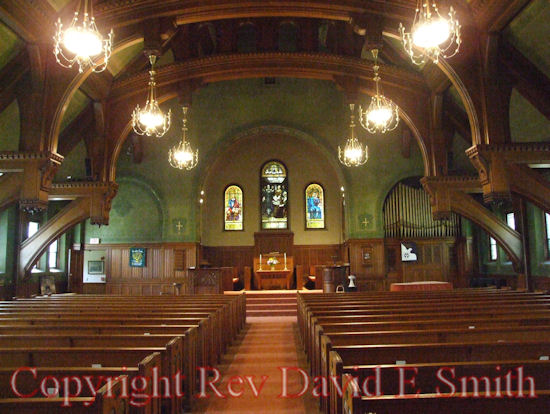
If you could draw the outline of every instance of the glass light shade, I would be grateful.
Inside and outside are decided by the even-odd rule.
[[[99,33],[93,31],[86,27],[71,27],[65,31],[63,37],[63,44],[68,51],[82,58],[94,57],[98,55],[102,52],[103,40],[99,34]]]
[[[180,169],[185,169],[190,170],[196,166],[198,162],[198,150],[193,152],[189,142],[185,141],[180,141],[180,143],[174,147],[169,150],[169,162],[172,167]]]
[[[368,148],[365,144],[364,148],[360,143],[357,138],[348,138],[345,145],[343,150],[338,146],[339,159],[341,163],[348,167],[357,167],[362,165],[366,163],[368,159]]]
[[[356,161],[361,159],[363,154],[363,152],[362,147],[352,146],[350,147],[346,147],[344,151],[344,156],[348,159],[352,161]]]
[[[448,40],[451,34],[450,27],[448,21],[442,18],[437,19],[433,19],[429,21],[425,21],[412,28],[412,35],[413,43],[418,47],[426,49],[437,47],[439,46]]]
[[[158,127],[162,125],[164,121],[164,115],[160,111],[155,108],[146,108],[139,112],[138,118],[140,123],[148,129],[153,129]]]
[[[368,131],[373,134],[378,133],[383,133],[394,130],[399,125],[399,112],[397,106],[389,99],[382,95],[372,97],[369,107],[365,110],[360,106],[359,108],[360,114],[360,124]]]
[[[368,148],[366,144],[363,149],[363,147],[356,137],[355,132],[355,116],[354,114],[355,104],[350,104],[350,134],[348,140],[347,138],[343,151],[339,145],[338,148],[338,153],[339,161],[344,165],[348,167],[357,167],[366,163],[368,159]]]
[[[426,63],[426,57],[430,59],[437,64],[440,57],[449,58],[458,53],[461,45],[461,26],[456,17],[456,13],[452,6],[449,9],[448,18],[442,17],[434,0],[418,0],[417,7],[411,32],[406,32],[405,27],[400,22],[399,31],[404,49],[411,59],[414,64],[420,65]]]
[[[58,63],[65,68],[71,68],[77,63],[80,73],[89,68],[95,72],[101,72],[105,70],[112,53],[113,33],[112,29],[105,39],[98,30],[94,18],[89,16],[87,12],[83,12],[83,17],[80,21],[78,10],[67,29],[64,29],[60,19],[58,19],[56,32],[54,38],[54,54]],[[83,9],[87,10],[87,3]]]
[[[385,125],[390,119],[392,115],[392,110],[387,107],[379,107],[374,109],[367,113],[367,117],[368,121],[380,126]]]

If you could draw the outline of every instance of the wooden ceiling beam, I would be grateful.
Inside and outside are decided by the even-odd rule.
[[[112,74],[107,70],[100,73],[95,73],[87,77],[85,81],[79,88],[92,100],[97,101],[101,101],[107,98],[111,88],[114,78]]]
[[[509,42],[502,40],[501,46],[499,52],[499,57],[502,65],[506,66],[508,73],[515,79],[515,86],[520,93],[524,97],[545,116],[550,120],[550,79]]]
[[[162,86],[169,85],[187,79],[201,78],[206,83],[225,80],[270,76],[277,77],[297,77],[333,80],[335,76],[348,76],[371,80],[373,76],[372,63],[361,59],[331,55],[312,53],[294,53],[269,52],[265,53],[222,55],[193,59],[157,68],[157,85]],[[380,70],[383,84],[387,86],[393,86],[413,95],[419,95],[426,94],[428,90],[421,75],[398,67],[383,65]],[[147,88],[148,73],[143,73],[115,81],[110,96],[112,102],[125,99],[129,96],[143,93]]]
[[[298,17],[348,21],[354,15],[360,15],[366,12],[384,16],[401,21],[412,21],[414,15],[415,3],[407,0],[389,0],[382,2],[378,0],[344,0],[336,2],[329,0],[290,1],[236,0],[206,0],[199,2],[192,0],[164,0],[160,2],[156,0],[130,0],[123,2],[116,0],[106,0],[94,8],[96,18],[100,24],[110,27],[116,27],[133,24],[157,17],[175,17],[178,25],[216,20],[242,18],[269,17]]]
[[[45,0],[2,0],[0,3],[0,20],[4,23],[21,38],[28,43],[42,43],[51,42],[55,29],[56,13],[52,6]]]

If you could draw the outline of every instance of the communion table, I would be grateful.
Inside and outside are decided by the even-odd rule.
[[[260,267],[260,257],[254,258],[254,276],[257,289],[285,289],[283,288],[290,289],[293,281],[293,257],[286,257],[286,269],[285,267],[284,256],[280,254],[267,254],[262,256],[262,262]],[[274,257],[280,262],[271,266],[267,264],[267,260],[271,257]]]

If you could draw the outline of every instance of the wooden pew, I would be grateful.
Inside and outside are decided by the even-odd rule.
[[[98,364],[109,367],[138,367],[142,360],[149,357],[158,352],[159,358],[153,358],[154,365],[149,364],[143,369],[148,369],[146,373],[150,376],[152,368],[157,367],[159,373],[173,379],[177,372],[181,350],[181,342],[180,338],[175,338],[164,347],[81,347],[77,348],[57,347],[46,347],[0,348],[0,366],[17,368],[22,367],[91,367]],[[169,401],[153,400],[138,412],[145,414],[161,413],[159,405],[161,401],[167,407],[167,411],[174,414],[179,412],[178,407],[184,403],[178,401],[173,392],[172,397]],[[152,395],[152,385],[148,384],[146,392]]]
[[[121,376],[118,379],[104,385],[97,393],[96,397],[75,397],[68,399],[71,405],[70,414],[126,414],[130,412],[129,399],[120,397],[123,393],[123,386],[126,376]],[[41,413],[54,414],[61,413],[65,414],[70,411],[65,406],[63,408],[64,398],[11,398],[9,399],[0,399],[0,412],[5,413],[32,414]]]
[[[534,360],[550,356],[550,338],[538,341],[475,342],[455,343],[431,343],[409,344],[367,345],[333,346],[332,350],[338,354],[343,364],[350,366],[385,364],[396,364],[439,363],[447,365],[451,365],[456,362],[481,361],[501,361],[527,359]],[[322,405],[325,412],[336,403],[334,392],[329,394],[328,401],[323,400]],[[336,362],[329,359],[335,355],[331,352],[329,356],[328,366],[335,366]]]
[[[188,338],[178,337],[171,335],[158,334],[146,335],[119,334],[111,335],[80,335],[76,334],[70,335],[56,334],[48,330],[41,335],[34,333],[11,335],[0,335],[0,348],[38,347],[55,348],[88,347],[103,348],[131,346],[136,347],[159,347],[166,346],[167,350],[162,355],[162,368],[157,375],[169,375],[173,377],[178,371],[184,375],[183,385],[184,397],[183,403],[186,408],[190,408],[193,394],[195,396],[197,379],[197,367],[195,359],[193,341]],[[171,365],[176,365],[170,369]],[[173,404],[177,404],[174,399]]]
[[[344,366],[341,359],[337,353],[332,351],[331,360],[333,364],[329,372],[334,378],[341,379],[340,389],[343,390],[350,378],[345,375],[353,377],[364,395],[364,385],[367,378],[371,377],[365,390],[375,396],[379,390],[383,395],[398,395],[402,392],[409,395],[416,393],[418,390],[423,393],[446,392],[462,392],[460,377],[475,377],[479,382],[479,394],[483,396],[486,391],[486,383],[480,378],[485,377],[490,379],[490,389],[494,394],[497,390],[497,385],[493,378],[501,377],[500,383],[503,395],[506,396],[507,384],[504,378],[509,371],[516,374],[515,379],[510,382],[510,391],[518,391],[517,370],[521,366],[524,378],[532,377],[536,387],[547,387],[549,383],[550,361],[532,360],[502,361],[453,362],[448,365],[437,363],[394,365],[376,365]],[[330,391],[335,397],[329,412],[339,414],[343,413],[343,395],[332,386]],[[439,379],[438,374],[456,386],[454,390],[446,383]],[[414,388],[409,384],[404,382],[414,377]],[[372,381],[379,377],[379,385],[378,390]],[[528,394],[529,384],[525,382],[525,389]],[[362,410],[367,411],[369,407],[365,406]],[[473,382],[468,382],[468,386],[473,386]],[[403,374],[403,380],[399,376]],[[403,381],[403,387],[399,384]]]
[[[343,414],[363,414],[367,413],[386,414],[438,414],[442,413],[451,414],[476,414],[497,413],[501,414],[536,413],[547,412],[550,401],[550,389],[537,389],[537,398],[477,398],[470,393],[465,397],[458,395],[417,394],[413,397],[385,396],[373,398],[354,398],[359,389],[353,384],[345,390],[343,401]],[[350,376],[346,373],[344,380],[349,382]]]

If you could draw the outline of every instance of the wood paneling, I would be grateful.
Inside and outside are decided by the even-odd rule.
[[[178,256],[178,266],[193,267],[197,266],[197,259],[198,245],[194,243],[152,243],[148,244],[112,244],[86,245],[85,248],[89,250],[104,250],[106,254],[106,259],[105,269],[107,282],[101,293],[101,286],[84,285],[83,293],[98,293],[148,295],[157,295],[163,293],[173,293],[173,284],[179,273],[175,268],[175,257]],[[142,268],[129,266],[129,249],[136,246],[146,248],[146,266]]]
[[[342,252],[342,245],[296,245],[294,248],[294,261],[295,265],[302,265],[305,270],[310,269],[311,266],[334,263],[334,261],[339,262],[343,261]]]
[[[396,239],[357,239],[349,240],[346,244],[349,253],[350,267],[350,273],[356,275],[358,290],[388,290],[390,283],[409,282],[431,280],[456,282],[457,272],[456,256],[454,249],[455,238],[435,239],[409,239],[405,241],[412,241],[416,243],[419,251],[419,258],[417,262],[401,263],[400,240]],[[369,253],[370,257],[364,254]]]
[[[402,282],[433,281],[446,281],[455,283],[456,273],[456,256],[453,251],[455,242],[455,239],[436,239],[428,240],[424,239],[408,240],[416,243],[418,251],[418,260],[415,262],[402,262],[403,278]]]
[[[370,290],[384,290],[386,283],[385,245],[383,239],[352,239],[345,244],[348,250],[350,266],[350,274],[356,275],[356,284],[359,291]],[[363,255],[368,252],[370,256],[367,258]]]
[[[244,266],[252,266],[254,254],[254,246],[227,246],[215,247],[203,246],[201,250],[202,254],[201,253],[202,260],[208,262],[208,264],[214,267],[236,267],[240,279],[244,273]]]
[[[263,232],[258,232],[254,233],[254,238],[255,244],[254,255],[259,257],[259,254],[266,254],[273,252],[287,253],[288,256],[293,256],[293,247],[294,233],[283,231],[267,231]]]

